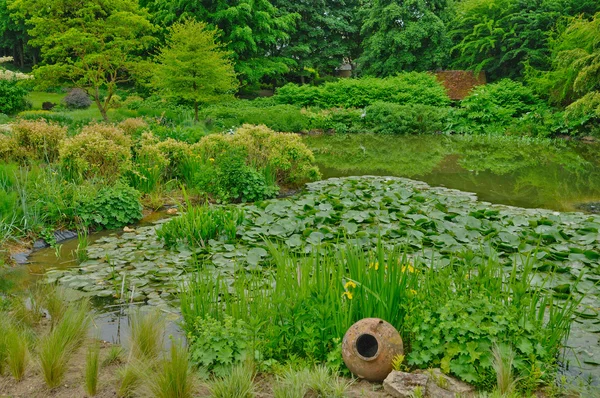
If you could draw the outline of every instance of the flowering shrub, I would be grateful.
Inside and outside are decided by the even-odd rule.
[[[21,153],[21,155],[31,159],[44,160],[48,162],[52,162],[58,158],[59,152],[59,145],[66,137],[67,129],[55,123],[49,122],[42,119],[37,121],[23,120],[19,120],[12,125],[12,136]]]
[[[131,150],[131,140],[122,130],[115,126],[104,124],[91,124],[83,128],[81,133],[64,141],[60,148],[60,161],[68,176],[73,179],[90,178],[96,176],[101,176],[111,179],[115,179],[125,171],[130,170],[132,157]]]

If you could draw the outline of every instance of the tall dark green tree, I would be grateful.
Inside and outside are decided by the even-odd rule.
[[[525,63],[537,68],[546,68],[550,62],[550,54],[549,43],[564,17],[582,14],[589,16],[600,10],[600,2],[596,0],[464,0],[458,3],[456,17],[450,25],[453,29],[450,34],[455,44],[452,54],[453,66],[460,69],[485,70],[491,80],[507,77],[518,78],[523,75]]]
[[[182,0],[142,0],[141,5],[147,7],[153,15],[154,21],[163,26],[169,26],[176,22],[191,18],[200,21],[206,22],[219,29],[220,35],[219,40],[226,45],[228,50],[233,53],[236,71],[243,84],[249,84],[256,83],[266,78],[272,78],[287,73],[295,63],[291,58],[277,55],[280,49],[289,39],[289,34],[293,31],[298,15],[281,12],[267,0],[200,0],[196,1]]]
[[[16,64],[22,68],[27,63],[32,62],[35,54],[27,43],[29,39],[24,18],[19,13],[14,10],[9,9],[9,0],[0,0],[0,55],[12,56]]]
[[[421,71],[439,68],[445,60],[450,44],[446,31],[444,18],[448,4],[446,0],[366,0],[361,8],[362,22],[361,33],[364,38],[362,45],[363,52],[359,60],[359,66],[363,73],[370,75],[383,76],[392,75],[401,71]]]
[[[358,54],[359,41],[358,36],[359,30],[357,14],[359,4],[359,0],[302,0],[298,1],[282,0],[271,0],[278,9],[286,13],[300,15],[295,31],[291,34],[289,42],[279,50],[279,54],[287,58],[294,59],[297,64],[294,70],[294,74],[303,78],[312,74],[309,69],[321,74],[331,75],[340,64],[346,60],[350,61],[356,58]]]

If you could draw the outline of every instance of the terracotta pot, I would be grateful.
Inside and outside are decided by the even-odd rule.
[[[392,362],[395,356],[404,354],[403,343],[400,335],[396,329],[389,323],[379,318],[366,318],[359,321],[350,327],[346,333],[343,340],[342,349],[343,360],[348,368],[355,376],[371,381],[383,381],[393,369]]]

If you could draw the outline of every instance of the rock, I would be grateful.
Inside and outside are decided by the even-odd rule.
[[[397,371],[392,371],[383,382],[385,392],[395,398],[410,398],[416,396],[421,396],[425,397],[427,392],[427,385],[430,377],[426,374],[408,373]]]
[[[47,101],[42,103],[42,109],[48,111],[53,109],[56,105],[57,104]]]
[[[24,252],[18,253],[11,255],[12,260],[17,264],[23,265],[28,263],[28,256],[30,255],[31,251],[28,251]]]
[[[585,136],[581,138],[581,141],[587,143],[594,143],[598,140],[595,137],[591,136]]]
[[[435,369],[419,370],[415,371],[415,373],[428,375],[427,392],[426,397],[435,398],[455,398],[459,397],[464,398],[475,397],[475,389],[474,387],[455,378],[445,374],[438,368],[434,368]]]
[[[63,230],[59,230],[54,232],[54,235],[57,243],[60,243],[66,240],[73,239],[77,237],[77,233],[73,231],[66,230],[62,231]]]
[[[36,250],[42,249],[50,246],[49,244],[42,239],[39,239],[35,241],[33,245],[33,249]]]
[[[135,229],[131,228],[127,226],[126,225],[123,229],[123,232],[135,232]]]
[[[179,211],[175,208],[170,208],[165,212],[169,215],[176,215],[178,212]]]

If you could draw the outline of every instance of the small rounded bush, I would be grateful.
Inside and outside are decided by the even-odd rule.
[[[59,152],[59,144],[66,138],[67,132],[67,128],[55,123],[41,119],[39,120],[19,120],[12,125],[12,136],[21,153],[21,155],[31,159],[44,160],[49,162],[53,162],[58,158]]]
[[[124,120],[120,123],[118,125],[119,128],[129,135],[141,134],[145,130],[148,128],[148,124],[141,118],[129,118]]]
[[[131,149],[131,139],[118,127],[106,124],[91,124],[83,128],[81,133],[64,141],[60,148],[60,161],[65,171],[70,178],[75,179],[88,178],[99,176],[114,180],[124,172],[130,169],[132,156]]]
[[[64,97],[63,102],[65,106],[70,109],[86,109],[90,107],[92,103],[89,95],[83,90],[79,88],[74,88]]]
[[[118,182],[111,186],[103,186],[95,195],[79,198],[77,208],[78,215],[85,226],[96,228],[116,229],[138,221],[142,218],[142,206],[140,200],[140,192],[133,188],[121,182]]]
[[[0,97],[3,101],[0,101],[0,113],[9,114],[15,114],[28,108],[29,105],[26,99],[27,90],[19,85],[17,80],[6,80],[0,79]]]

